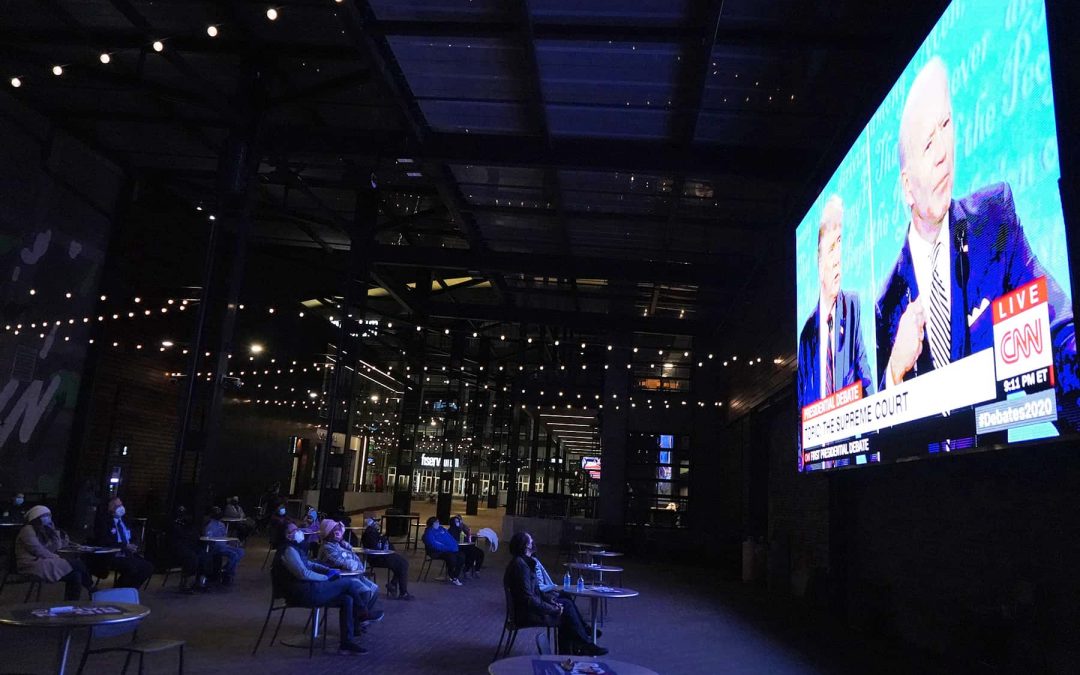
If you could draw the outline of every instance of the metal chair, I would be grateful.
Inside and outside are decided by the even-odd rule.
[[[425,547],[425,557],[421,564],[418,574],[417,582],[421,581],[422,579],[426,581],[427,577],[430,572],[433,562],[437,559],[432,556],[431,550]],[[443,569],[442,573],[445,578],[447,572],[447,564],[445,559],[440,559],[443,564]]]
[[[323,650],[326,646],[327,634],[325,627],[326,617],[328,606],[313,606],[302,604],[290,603],[281,588],[272,575],[271,583],[272,595],[269,609],[252,652],[254,657],[262,640],[273,612],[280,612],[279,620],[276,625],[269,644],[272,646],[278,635],[286,610],[292,608],[303,608],[311,610],[305,628],[310,625],[311,629],[309,644],[309,658],[313,657],[313,649],[317,631],[322,626]],[[278,600],[282,601],[280,605],[274,605]],[[308,581],[308,584],[317,583]]]
[[[512,649],[519,630],[525,628],[545,628],[543,635],[549,647],[552,643],[552,638],[558,645],[558,627],[552,625],[525,623],[519,624],[514,617],[513,600],[509,589],[504,586],[504,592],[506,603],[506,613],[502,631],[492,661],[507,657]],[[503,650],[503,642],[505,638],[507,644]],[[538,635],[538,649],[540,644]]]
[[[138,671],[140,675],[144,674],[144,658],[148,654],[174,649],[178,649],[178,673],[182,675],[184,662],[183,651],[186,641],[171,639],[138,639],[137,631],[141,620],[114,625],[106,625],[93,627],[82,656],[76,675],[81,675],[85,667],[89,655],[118,651],[127,653],[122,672],[126,672],[133,655],[138,655],[139,659]],[[115,588],[95,592],[91,599],[96,602],[115,602],[135,604],[139,603],[138,589],[130,588]],[[128,634],[132,634],[132,642],[114,647],[90,648],[94,641]]]
[[[544,633],[537,633],[535,638],[538,655],[551,655],[555,653],[552,649],[548,635],[545,631]]]
[[[43,583],[43,579],[37,575],[17,572],[17,567],[15,553],[16,538],[13,538],[9,547],[7,564],[0,582],[0,594],[7,585],[27,584],[28,586],[23,602],[27,604],[36,591],[36,601],[40,601]]]

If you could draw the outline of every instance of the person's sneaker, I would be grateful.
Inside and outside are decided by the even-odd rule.
[[[456,586],[463,586],[463,584],[461,580],[454,578],[450,578],[450,583]]]
[[[361,627],[364,627],[380,621],[384,618],[384,611],[380,610],[374,610],[366,614],[360,622]]]
[[[398,599],[407,601],[411,601],[415,599],[415,596],[414,596],[407,592],[405,592],[400,595]]]
[[[346,655],[362,655],[368,653],[368,650],[355,642],[345,642],[339,646],[339,652]]]

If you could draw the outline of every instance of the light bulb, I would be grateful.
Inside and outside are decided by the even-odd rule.
[[[13,77],[12,79],[11,77],[10,83],[13,88],[17,88],[21,87],[22,81],[21,83],[21,79],[17,77]]]
[[[63,73],[63,68],[59,65],[54,65],[52,69],[52,73],[56,76],[61,76]]]
[[[153,42],[152,47],[155,52],[162,52],[164,48],[164,45],[162,41],[158,40]]]
[[[266,17],[271,21],[275,21],[279,15],[277,9],[272,7],[266,10]]]
[[[206,30],[208,37],[216,37],[218,34],[218,28],[214,25],[209,25]]]
[[[107,53],[102,53],[99,58],[99,59],[102,64],[109,64],[111,60],[111,56]]]

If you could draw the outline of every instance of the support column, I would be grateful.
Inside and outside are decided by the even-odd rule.
[[[630,336],[626,335],[610,335],[609,342],[615,347],[608,354],[608,367],[605,371],[602,397],[604,406],[600,420],[602,446],[601,451],[601,473],[598,510],[604,535],[613,539],[621,537],[626,503],[625,467],[629,412],[629,371],[624,365],[631,360]]]
[[[470,420],[471,440],[466,462],[466,484],[465,489],[466,515],[476,515],[478,511],[479,492],[480,490],[479,471],[484,443],[487,438],[488,421],[491,417],[491,393],[488,386],[491,369],[491,350],[489,338],[483,337],[480,342],[477,357],[477,365],[475,373],[475,389],[471,398]]]
[[[370,265],[370,253],[378,218],[378,194],[372,189],[358,191],[356,198],[353,224],[349,232],[350,241],[349,262],[346,272],[343,302],[338,318],[339,322],[336,337],[336,361],[327,394],[327,435],[318,456],[316,476],[316,485],[319,490],[319,511],[332,513],[343,501],[343,483],[346,479],[344,471],[337,472],[336,480],[327,480],[327,468],[331,459],[334,432],[340,428],[344,438],[343,453],[347,451],[349,409],[353,404],[350,385],[344,393],[342,384],[347,382],[346,367],[355,368],[357,364],[351,345],[354,320],[363,324],[367,303],[367,281]],[[348,401],[344,415],[340,403],[343,398]]]
[[[515,403],[512,404],[510,420],[510,430],[508,435],[506,448],[508,492],[507,496],[506,515],[518,515],[518,474],[520,466],[519,449],[522,426],[527,423],[526,410]],[[512,397],[515,401],[517,397]]]
[[[188,370],[187,385],[182,395],[176,444],[170,476],[167,501],[169,512],[173,512],[177,503],[188,502],[198,514],[215,499],[213,480],[216,476],[223,396],[223,377],[227,372],[229,355],[234,352],[233,335],[245,265],[252,201],[250,188],[258,167],[260,135],[267,94],[267,77],[260,64],[249,64],[232,102],[236,113],[218,164],[218,204],[214,211],[204,270],[203,286]],[[194,373],[203,371],[213,373],[208,390],[201,387]],[[201,427],[193,423],[201,418]]]
[[[415,450],[425,387],[423,365],[426,355],[426,337],[421,333],[406,354],[403,362],[411,365],[411,370],[404,371],[403,383],[405,387],[401,403],[399,433],[395,462],[396,474],[394,485],[388,486],[393,493],[393,506],[402,513],[410,513],[411,504],[413,469],[416,454]]]

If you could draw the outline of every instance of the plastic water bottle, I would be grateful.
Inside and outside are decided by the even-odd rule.
[[[465,536],[464,531],[459,531],[458,538],[458,542],[459,544],[463,544],[465,540]]]
[[[579,575],[577,582],[577,592],[583,592],[585,588],[585,584],[584,581],[583,576]]]
[[[571,577],[568,571],[564,573],[563,583],[563,589],[569,591],[571,587]]]

